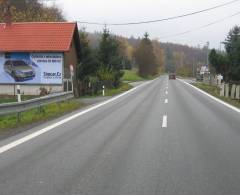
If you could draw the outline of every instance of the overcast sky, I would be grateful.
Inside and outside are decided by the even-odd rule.
[[[107,23],[112,23],[133,22],[159,19],[183,14],[211,7],[231,1],[229,0],[56,0],[56,4],[63,9],[63,12],[69,21],[76,21],[78,20],[83,21]],[[146,30],[150,35],[152,39],[157,38],[161,41],[179,43],[194,46],[198,45],[203,46],[208,40],[210,43],[210,47],[214,47],[219,48],[220,42],[224,40],[230,29],[235,25],[239,25],[240,15],[238,15],[225,21],[203,29],[181,36],[165,38],[161,38],[163,37],[188,30],[190,30],[236,13],[240,11],[240,1],[227,6],[207,12],[179,19],[168,21],[150,24],[127,26],[109,26],[110,31],[113,33],[129,37],[132,35],[136,37],[141,37]],[[90,32],[101,31],[103,27],[94,25],[82,25]]]

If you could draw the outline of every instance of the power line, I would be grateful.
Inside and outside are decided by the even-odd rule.
[[[154,20],[144,21],[135,22],[119,23],[104,23],[96,22],[80,21],[76,21],[81,24],[96,25],[100,25],[115,26],[119,26],[136,25],[142,24],[155,23],[170,20],[172,20],[185,17],[194,15],[205,12],[219,8],[235,3],[239,1],[240,1],[240,0],[235,0],[222,4],[216,6],[201,10],[185,14],[171,17]]]
[[[174,34],[161,37],[158,39],[162,39],[175,37],[183,35],[199,30],[203,29],[216,24],[222,22],[235,16],[240,15],[240,12],[238,12],[234,14],[221,19],[215,21],[199,27],[193,29],[178,33]]]

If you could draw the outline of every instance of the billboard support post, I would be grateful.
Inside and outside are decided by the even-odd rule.
[[[67,93],[69,90],[69,80],[67,80]]]
[[[15,94],[16,88],[15,82],[13,88],[14,92],[13,90],[14,98],[16,97],[16,92]]]
[[[73,93],[73,85],[74,87],[73,82],[73,76],[71,74],[71,90]]]

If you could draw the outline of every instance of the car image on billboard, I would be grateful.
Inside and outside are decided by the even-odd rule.
[[[7,60],[4,64],[4,68],[5,72],[9,74],[12,78],[13,77],[16,82],[19,81],[31,80],[32,79],[37,75],[32,67],[22,60]]]

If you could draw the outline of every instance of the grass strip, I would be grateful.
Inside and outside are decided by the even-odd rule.
[[[132,81],[130,82],[139,81],[143,81],[147,79],[144,78],[139,76],[137,70],[124,70],[124,74],[122,78],[123,81]]]
[[[220,95],[220,88],[216,86],[212,86],[204,83],[192,83],[192,85],[210,94],[219,99],[236,107],[240,108],[240,101],[238,100],[234,100],[230,98],[222,97]]]
[[[12,114],[1,116],[0,117],[0,133],[7,130],[8,129],[13,129],[13,128],[25,126],[36,122],[39,122],[55,118],[64,114],[80,108],[84,106],[83,104],[78,101],[74,99],[64,102],[51,104],[41,107],[41,109],[37,108],[26,111],[21,113],[20,116],[20,121],[18,121],[18,119],[17,114]]]
[[[132,86],[128,83],[121,83],[119,87],[117,88],[106,88],[105,91],[105,96],[112,96],[117,95],[130,89],[134,87]],[[101,97],[102,95],[102,90],[99,90],[97,94],[87,95],[81,96],[81,98],[92,98]]]
[[[127,83],[121,83],[119,87],[117,88],[110,89],[106,89],[105,94],[105,96],[113,96],[121,93],[127,91],[133,87],[129,84]]]
[[[138,71],[137,69],[134,69],[130,70],[124,70],[124,74],[122,78],[120,79],[123,81],[135,82],[140,81],[152,80],[160,76],[161,73],[151,76],[143,77],[139,76]]]
[[[8,103],[17,102],[17,96],[13,97],[15,96],[0,96],[0,104],[4,103]],[[31,99],[38,98],[39,96],[22,95],[21,97],[22,101],[30,100]]]

